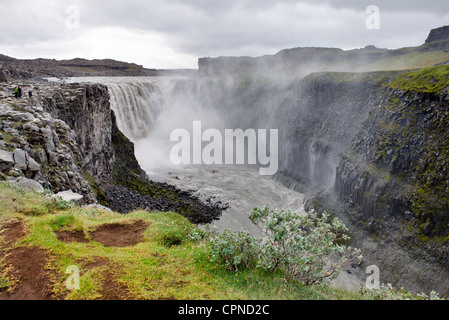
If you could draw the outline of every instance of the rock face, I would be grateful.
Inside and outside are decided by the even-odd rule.
[[[425,42],[426,43],[430,43],[436,41],[449,40],[449,26],[443,26],[443,27],[432,29],[428,37]]]
[[[59,197],[64,200],[67,201],[72,201],[76,204],[82,204],[82,200],[83,196],[74,192],[70,190],[68,191],[63,191],[56,194],[55,197]]]
[[[97,179],[102,179],[109,180],[112,172],[112,167],[114,160],[113,149],[111,139],[111,112],[109,104],[109,95],[106,87],[101,85],[96,84],[84,86],[77,84],[63,85],[59,90],[47,93],[42,102],[42,108],[54,118],[63,120],[73,131],[71,138],[75,140],[80,152],[79,167],[82,171],[87,173]],[[52,136],[52,131],[47,131],[46,134],[49,138]],[[50,151],[54,147],[50,145]]]
[[[445,65],[423,71],[409,72],[398,77],[407,81],[392,81],[390,85],[377,92],[373,103],[376,107],[371,109],[351,143],[341,155],[337,169],[334,189],[337,197],[345,206],[340,212],[344,212],[348,222],[365,231],[365,237],[356,237],[359,243],[367,242],[366,234],[376,238],[377,249],[369,252],[371,258],[384,272],[386,279],[393,284],[417,291],[426,291],[435,290],[446,296],[449,294],[449,238],[449,202],[447,195],[449,190],[448,117],[448,106],[447,77],[449,70]],[[395,252],[394,259],[388,256],[389,252]],[[399,273],[399,265],[404,273]],[[441,77],[437,76],[441,71]]]
[[[11,85],[6,85],[1,88],[1,93],[3,97],[0,107],[0,132],[3,138],[0,142],[1,156],[0,165],[2,172],[8,176],[18,178],[22,177],[36,181],[44,188],[56,192],[72,190],[82,195],[85,203],[95,203],[96,199],[88,184],[84,179],[82,170],[79,165],[82,161],[82,153],[76,140],[76,133],[63,121],[53,117],[43,109],[47,101],[45,95],[50,94],[54,91],[62,90],[66,95],[73,89],[52,86],[44,82],[29,82],[24,84],[23,89],[34,89],[34,98],[15,99],[8,97],[13,88]]]

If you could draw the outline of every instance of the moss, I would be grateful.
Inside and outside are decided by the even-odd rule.
[[[438,93],[444,89],[449,85],[449,66],[444,65],[429,68],[425,68],[418,70],[404,72],[395,77],[388,85],[390,87],[396,89],[419,92],[430,93]]]
[[[449,162],[449,116],[447,109],[447,103],[439,95],[440,89],[447,86],[449,82],[449,65],[432,68],[405,73],[392,81],[391,87],[412,91],[400,92],[394,91],[384,102],[376,114],[369,120],[373,122],[375,161],[376,167],[385,168],[385,173],[380,168],[377,173],[372,163],[367,170],[385,181],[405,180],[412,186],[410,191],[406,194],[404,201],[415,214],[419,224],[419,231],[431,237],[449,235],[449,200],[447,196],[448,185],[446,169]]]
[[[88,183],[98,202],[99,203],[104,206],[108,208],[109,204],[106,198],[106,193],[94,177],[90,175],[87,171],[83,171],[82,176],[83,174],[83,179]]]
[[[430,67],[435,66],[436,64],[445,62],[449,60],[449,55],[447,50],[441,50],[428,52],[416,50],[416,48],[404,48],[402,49],[395,50],[398,54],[394,56],[385,58],[381,60],[371,64],[366,65],[365,70],[407,70]],[[421,49],[425,49],[427,45],[424,45],[419,48]]]

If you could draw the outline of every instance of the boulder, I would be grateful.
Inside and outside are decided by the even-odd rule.
[[[0,105],[0,116],[5,116],[10,115],[13,111],[13,109],[9,106],[5,104],[1,104],[3,105]]]
[[[38,192],[42,192],[45,190],[44,189],[40,183],[34,180],[23,177],[19,177],[17,178],[11,179],[9,180],[10,182],[18,185],[19,187],[29,189],[34,190]]]
[[[14,160],[12,154],[9,152],[4,150],[0,150],[0,171],[6,171],[13,167],[14,163]]]
[[[27,156],[27,162],[28,166],[27,169],[33,172],[36,172],[40,170],[40,166],[39,165],[34,159],[29,156]]]
[[[83,196],[70,190],[66,191],[65,191],[57,193],[55,196],[58,196],[62,198],[63,200],[68,201],[72,201],[76,204],[80,204],[82,202]]]
[[[94,209],[100,210],[108,212],[112,212],[112,210],[110,208],[103,206],[99,204],[90,204],[88,205],[84,205],[83,208]]]
[[[27,153],[24,151],[20,149],[16,149],[13,153],[14,163],[14,168],[24,171],[26,171],[27,167]]]
[[[27,152],[21,149],[16,149],[13,154],[14,164],[14,168],[22,171],[29,178],[34,178],[36,175],[40,170],[40,166],[33,158],[29,156]]]

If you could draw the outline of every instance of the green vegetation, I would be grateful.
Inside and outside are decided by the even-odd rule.
[[[431,93],[438,93],[444,89],[447,89],[449,85],[449,65],[442,65],[429,68],[425,68],[418,70],[405,72],[400,74],[393,79],[388,85],[391,88],[418,92]]]
[[[433,67],[437,64],[449,61],[449,53],[443,50],[426,52],[422,50],[416,50],[416,48],[403,48],[403,49],[394,50],[396,54],[392,56],[384,58],[376,62],[368,64],[360,71],[374,71],[397,70],[408,70]]]
[[[400,89],[406,92],[394,92],[387,98],[378,111],[376,119],[371,119],[375,128],[375,158],[377,166],[382,167],[394,177],[394,181],[405,180],[411,186],[407,191],[406,200],[418,219],[419,224],[418,231],[427,235],[418,239],[426,239],[434,237],[449,237],[448,221],[449,199],[447,195],[447,181],[445,172],[449,161],[449,154],[448,115],[447,104],[440,97],[439,92],[449,87],[449,66],[440,66],[403,73],[392,79],[388,86],[394,89]],[[413,155],[419,155],[419,160],[414,160]],[[421,94],[420,99],[416,99],[416,94]],[[397,172],[390,172],[393,168]]]
[[[446,193],[448,187],[446,169],[449,162],[448,110],[444,95],[449,91],[449,65],[432,66],[440,59],[447,59],[442,53],[431,52],[427,53],[410,51],[404,48],[407,57],[427,55],[431,66],[416,70],[367,72],[336,72],[313,74],[307,77],[313,80],[328,81],[338,84],[353,83],[374,83],[387,89],[379,99],[379,107],[371,110],[364,125],[363,137],[370,137],[369,150],[374,155],[364,170],[377,182],[376,195],[365,194],[365,198],[374,197],[376,204],[375,209],[382,217],[393,200],[393,196],[404,196],[404,207],[408,207],[418,219],[417,231],[421,233],[418,240],[449,239],[449,198]],[[359,149],[369,145],[359,144],[354,151],[364,154],[368,151]],[[396,192],[388,192],[392,187]],[[435,59],[429,59],[432,55]],[[408,69],[412,66],[407,64]]]
[[[18,220],[26,223],[26,234],[12,246],[38,247],[46,250],[51,256],[47,269],[52,270],[53,294],[64,299],[102,299],[101,287],[105,277],[105,272],[112,272],[108,277],[115,279],[118,286],[127,290],[129,299],[355,299],[359,298],[357,294],[323,286],[310,287],[304,286],[297,282],[287,280],[281,272],[271,273],[261,270],[244,271],[239,273],[232,272],[211,261],[210,244],[204,237],[204,232],[176,213],[153,213],[137,211],[125,216],[117,213],[77,207],[60,209],[56,206],[46,209],[53,201],[43,195],[35,192],[17,188],[5,183],[0,183],[0,231],[7,222]],[[135,246],[119,248],[106,246],[92,239],[89,233],[100,226],[114,223],[128,224],[134,221],[144,221],[149,226],[143,234],[143,240]],[[64,284],[68,276],[65,272],[66,268],[72,265],[78,266],[80,270],[80,289],[70,291]],[[57,232],[81,230],[89,241],[85,243],[77,242],[66,243],[58,239]],[[0,261],[0,286],[6,289],[13,285],[6,275],[7,271],[4,267],[4,261]],[[40,215],[23,214],[31,209],[47,212]]]
[[[305,285],[300,281],[287,276],[282,269],[271,270],[260,268],[245,268],[235,272],[221,266],[212,260],[212,244],[208,231],[201,230],[176,213],[145,212],[137,211],[127,215],[86,208],[53,206],[47,213],[39,215],[26,215],[22,213],[32,207],[45,209],[53,202],[46,196],[36,192],[18,188],[6,183],[0,183],[0,237],[4,237],[4,226],[16,220],[24,224],[24,234],[12,243],[3,244],[0,251],[10,248],[41,248],[47,253],[49,258],[45,268],[49,274],[52,285],[51,294],[58,299],[79,300],[105,299],[104,283],[114,283],[114,292],[121,293],[120,299],[232,299],[300,300],[307,299],[321,300],[356,299],[373,299],[377,297],[333,288],[325,285]],[[123,247],[107,246],[96,240],[93,232],[103,226],[123,225],[128,226],[140,221],[146,226],[142,231],[142,238],[137,244]],[[7,257],[0,260],[0,295],[10,289],[14,289],[15,283],[8,275],[8,270],[5,266]],[[78,266],[80,272],[79,289],[69,289],[66,285],[68,267]],[[58,235],[62,231],[73,232],[77,231],[85,237],[85,241],[62,241]]]
[[[280,210],[271,210],[266,207],[261,209],[257,208],[250,212],[249,218],[252,223],[258,226],[267,237],[264,242],[255,238],[244,232],[235,232],[227,230],[222,234],[217,235],[212,238],[212,251],[213,261],[217,261],[223,266],[230,270],[251,269],[255,267],[271,272],[282,271],[287,279],[295,279],[307,285],[323,283],[325,280],[337,278],[343,267],[350,264],[359,264],[363,258],[359,250],[347,247],[340,243],[347,240],[345,233],[349,230],[336,218],[331,220],[325,211],[319,216],[312,210],[306,215]]]

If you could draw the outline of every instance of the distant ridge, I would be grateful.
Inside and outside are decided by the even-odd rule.
[[[141,65],[109,59],[98,59],[90,60],[79,58],[68,60],[45,59],[41,58],[35,59],[18,59],[0,54],[0,81],[4,81],[10,79],[25,79],[55,77],[59,78],[70,77],[103,76],[157,76],[173,74],[184,74],[194,72],[194,70],[182,69],[164,70],[166,69],[151,69],[145,68]]]

